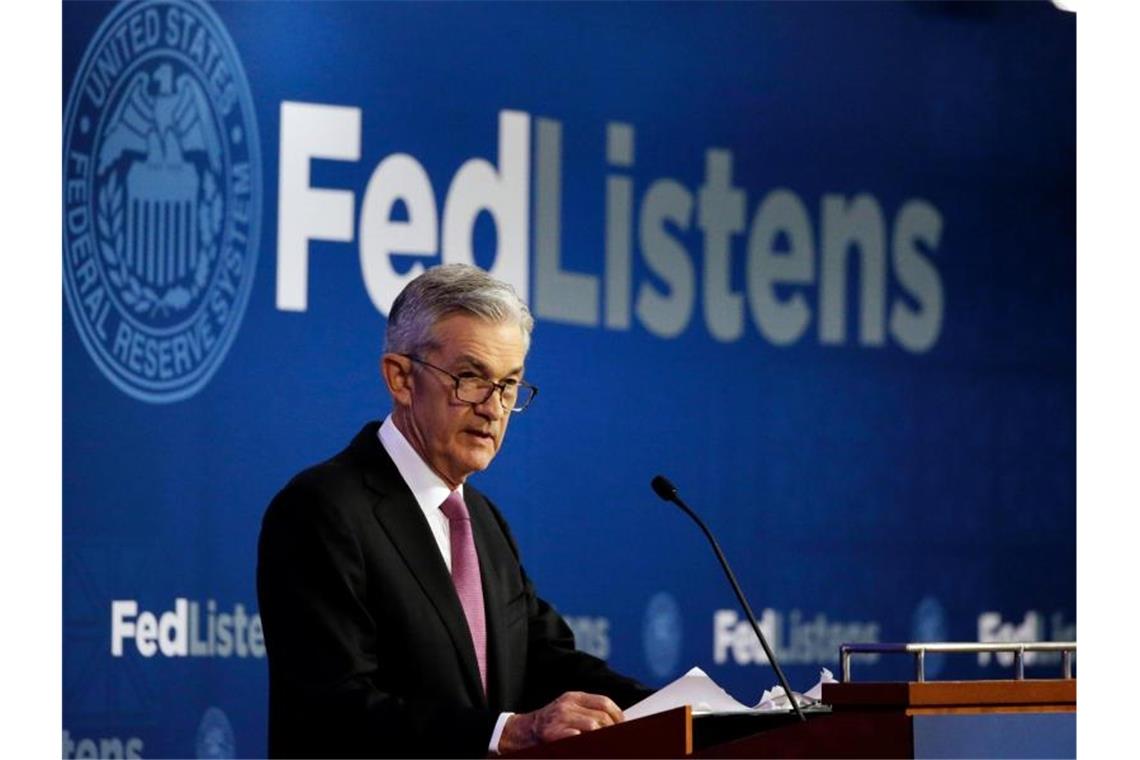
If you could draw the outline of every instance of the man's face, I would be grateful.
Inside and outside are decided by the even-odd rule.
[[[510,416],[503,408],[498,390],[484,403],[473,404],[456,399],[454,380],[443,373],[425,365],[408,362],[410,393],[407,405],[397,411],[397,421],[408,440],[430,467],[453,488],[473,473],[488,467],[502,443]],[[476,376],[495,382],[522,379],[526,348],[521,327],[513,322],[492,323],[463,313],[443,318],[432,331],[435,348],[423,352],[420,358],[459,377]]]

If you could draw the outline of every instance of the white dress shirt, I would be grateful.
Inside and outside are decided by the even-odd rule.
[[[378,430],[378,437],[382,446],[394,463],[399,473],[411,491],[426,519],[448,571],[451,572],[450,521],[440,508],[452,491],[444,481],[432,470],[408,441],[392,420],[392,416],[388,414]],[[515,713],[506,712],[501,714],[495,726],[489,742],[489,751],[498,752],[498,744],[507,719]],[[464,497],[464,484],[455,489]]]

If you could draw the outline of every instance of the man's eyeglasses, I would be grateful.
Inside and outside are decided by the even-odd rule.
[[[412,361],[431,368],[448,376],[454,381],[456,398],[460,401],[475,405],[482,404],[489,400],[497,389],[500,393],[500,401],[504,410],[515,412],[523,412],[538,394],[538,388],[522,381],[507,380],[497,383],[477,375],[469,374],[458,376],[444,369],[411,354],[400,354]]]

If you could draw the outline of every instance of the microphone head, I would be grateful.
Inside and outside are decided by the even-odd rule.
[[[673,501],[677,495],[677,488],[665,477],[661,475],[656,475],[651,482],[651,486],[655,493],[662,499],[666,501]]]

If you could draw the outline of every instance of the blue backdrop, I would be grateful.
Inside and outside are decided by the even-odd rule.
[[[506,4],[234,3],[151,0],[132,4],[65,3],[63,16],[64,176],[63,486],[64,756],[253,756],[265,754],[266,671],[253,577],[263,507],[296,470],[336,453],[363,424],[388,412],[376,366],[390,297],[420,265],[468,259],[517,284],[538,318],[526,375],[542,394],[514,423],[498,460],[474,481],[504,508],[539,590],[571,620],[582,647],[655,686],[697,664],[749,704],[774,682],[700,533],[647,487],[652,475],[665,472],[717,533],[797,689],[813,684],[842,641],[1075,639],[1075,19],[1046,3]],[[958,656],[927,663],[939,677],[999,677],[1013,670],[999,659]],[[856,678],[907,677],[910,662],[857,661]],[[1040,659],[1028,673],[1051,674],[1058,663]]]

